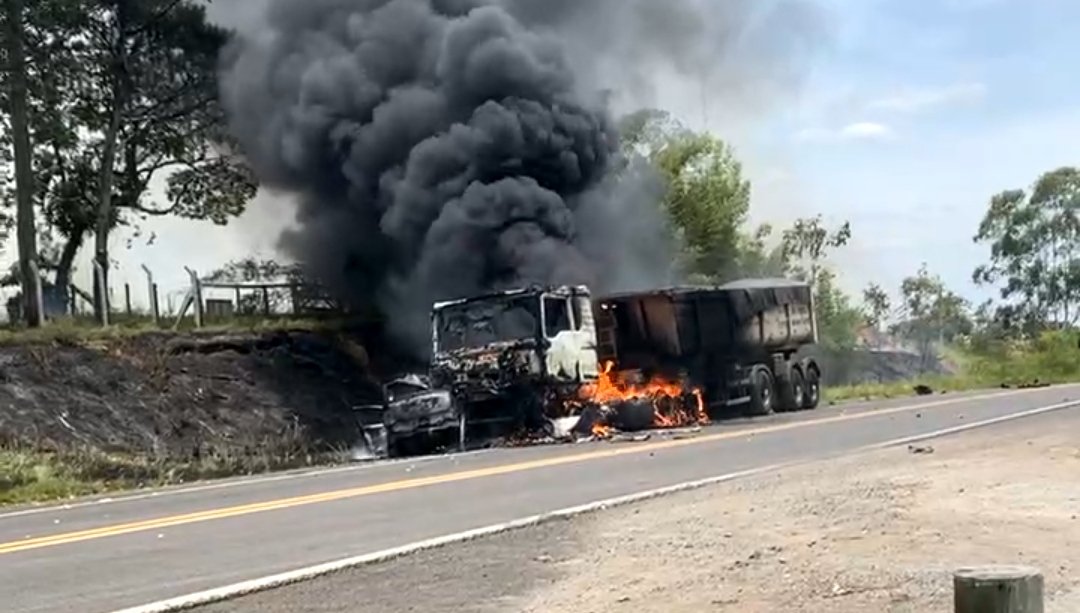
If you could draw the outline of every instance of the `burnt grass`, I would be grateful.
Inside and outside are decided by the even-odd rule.
[[[341,332],[282,332],[205,335],[156,333],[98,341],[65,341],[0,347],[0,503],[149,485],[157,485],[342,461],[360,435],[352,407],[377,400],[379,371],[357,338]]]

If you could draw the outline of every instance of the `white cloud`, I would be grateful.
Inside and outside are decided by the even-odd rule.
[[[958,83],[946,87],[936,88],[923,88],[902,90],[890,96],[873,101],[868,105],[871,110],[887,111],[902,113],[916,113],[925,112],[938,108],[960,105],[976,104],[982,101],[986,96],[987,88],[983,83]]]
[[[839,133],[842,138],[853,140],[884,140],[891,139],[894,135],[893,130],[888,126],[880,123],[872,122],[856,122],[848,125],[841,129]]]
[[[885,141],[895,139],[895,132],[890,126],[876,122],[864,121],[849,124],[838,129],[810,128],[801,130],[795,134],[795,141],[800,142],[858,141]]]

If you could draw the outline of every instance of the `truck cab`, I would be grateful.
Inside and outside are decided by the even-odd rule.
[[[575,393],[583,383],[597,380],[600,370],[597,356],[596,329],[589,290],[584,287],[535,287],[497,293],[461,300],[436,304],[432,314],[433,346],[432,377],[434,386],[451,390],[470,423],[526,420],[543,417],[544,400],[552,394]]]
[[[576,384],[596,379],[599,373],[596,349],[596,334],[589,290],[583,287],[562,287],[546,289],[536,288],[510,291],[435,305],[433,312],[433,377],[437,386],[450,388],[470,396],[498,394],[506,388],[524,383],[536,385]]]

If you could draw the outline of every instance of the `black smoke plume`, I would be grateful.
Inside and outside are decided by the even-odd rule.
[[[658,192],[641,189],[653,183],[647,171],[614,173],[619,141],[601,99],[579,82],[558,37],[533,31],[497,3],[472,0],[276,0],[268,6],[265,32],[237,41],[224,60],[222,94],[234,132],[265,186],[295,193],[300,201],[299,229],[284,236],[283,245],[312,274],[357,306],[374,305],[389,317],[394,332],[422,353],[428,345],[428,315],[433,302],[527,284],[587,284],[603,290],[662,281],[669,261],[659,236]]]

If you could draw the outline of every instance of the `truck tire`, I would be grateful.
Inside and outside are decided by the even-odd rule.
[[[802,411],[806,406],[806,395],[807,389],[806,380],[801,367],[797,365],[793,365],[790,370],[790,378],[787,384],[782,385],[783,389],[781,390],[782,406],[782,411]]]
[[[646,398],[620,403],[616,408],[616,413],[612,423],[617,429],[626,432],[637,432],[651,429],[655,423],[655,408],[651,399]]]
[[[774,377],[768,368],[759,365],[752,371],[750,379],[750,401],[747,413],[752,416],[761,416],[772,415],[775,411],[774,402],[775,398],[774,391]]]
[[[819,405],[821,396],[820,377],[820,371],[815,362],[808,362],[805,367],[805,391],[803,395],[803,409],[810,410],[816,409]]]

